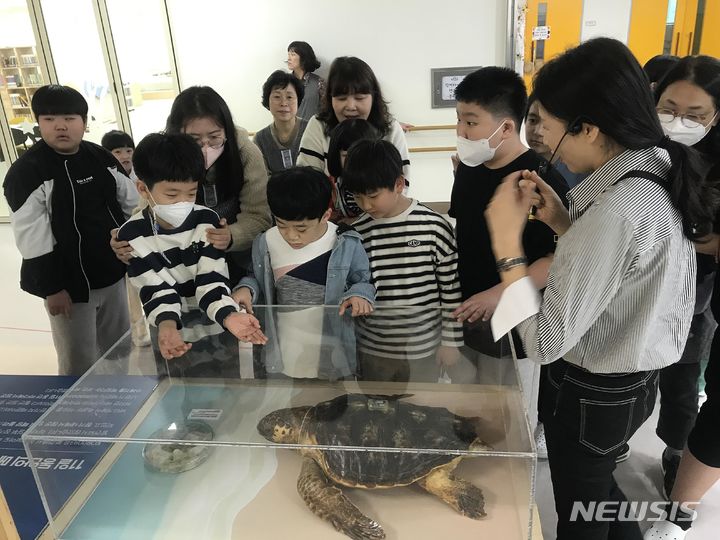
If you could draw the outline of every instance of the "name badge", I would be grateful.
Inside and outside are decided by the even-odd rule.
[[[293,166],[292,152],[290,149],[283,149],[285,150],[281,150],[281,155],[283,163],[283,166],[285,169],[290,168]]]
[[[204,200],[205,206],[212,208],[218,205],[217,193],[216,188],[214,184],[210,185],[203,185]]]

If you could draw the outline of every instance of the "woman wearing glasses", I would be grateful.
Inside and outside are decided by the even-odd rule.
[[[715,278],[716,263],[713,256],[699,254],[695,311],[689,339],[680,362],[661,371],[660,380],[661,404],[657,433],[667,446],[662,457],[665,493],[670,496],[677,470],[688,435],[694,424],[698,411],[698,383],[701,359],[708,356],[716,325],[711,312],[710,304]],[[720,130],[717,126],[720,119],[717,105],[720,101],[720,60],[707,56],[681,58],[661,79],[656,88],[656,107],[663,130],[669,138],[699,150],[710,163],[720,162]]]
[[[206,86],[194,86],[183,91],[175,98],[166,125],[166,133],[184,133],[193,137],[202,149],[206,166],[206,174],[198,189],[196,202],[215,210],[221,218],[221,228],[208,231],[208,239],[216,248],[228,251],[228,262],[231,283],[236,283],[241,278],[250,259],[250,251],[253,239],[270,227],[270,214],[266,198],[267,173],[261,152],[250,140],[246,130],[235,125],[227,103],[215,90]],[[124,243],[114,241],[110,243],[120,259],[128,260],[131,248]]]
[[[662,370],[660,374],[661,405],[656,434],[667,444],[661,459],[665,496],[676,502],[700,501],[706,488],[720,477],[720,438],[717,427],[720,411],[718,391],[718,364],[720,360],[720,334],[714,334],[717,327],[713,314],[718,317],[718,302],[720,295],[717,274],[718,243],[716,236],[714,241],[698,245],[696,302],[690,335],[680,362]],[[656,88],[656,107],[663,130],[669,138],[692,147],[701,152],[716,172],[709,177],[717,181],[720,157],[720,60],[707,56],[683,57],[663,77]],[[691,522],[671,524],[658,522],[648,534],[647,538],[681,538],[683,533],[680,529],[688,527]],[[698,381],[701,369],[700,360],[710,357],[706,373],[706,393],[708,398],[703,407],[703,413],[698,417]],[[687,446],[689,450],[683,458],[683,449]],[[713,286],[716,290],[713,300]]]

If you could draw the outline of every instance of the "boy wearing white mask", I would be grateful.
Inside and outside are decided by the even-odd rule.
[[[188,314],[198,309],[207,315],[206,325],[211,335],[228,331],[239,340],[263,345],[266,339],[255,316],[240,313],[239,307],[230,295],[228,269],[223,253],[207,240],[207,230],[219,226],[220,219],[214,210],[195,204],[199,181],[205,173],[203,153],[190,136],[179,134],[149,134],[138,145],[133,156],[134,169],[138,177],[137,189],[149,206],[129,219],[118,231],[118,240],[128,242],[134,251],[128,269],[129,280],[138,288],[145,313],[151,327],[157,327],[158,348],[165,359],[177,358],[185,354],[191,347],[181,332],[186,322],[197,318]]]
[[[454,313],[458,320],[465,323],[465,344],[476,350],[488,352],[487,342],[480,337],[489,335],[487,326],[500,298],[502,288],[484,214],[486,208],[504,177],[513,172],[523,170],[546,171],[540,174],[564,200],[568,188],[562,177],[539,155],[522,144],[520,133],[521,125],[527,106],[527,95],[523,79],[512,70],[499,67],[485,67],[466,76],[456,89],[457,134],[458,164],[452,191],[449,215],[456,219],[456,233],[458,249],[458,270],[463,303]],[[523,243],[530,267],[530,274],[539,288],[544,287],[555,246],[555,236],[552,230],[540,221],[530,220],[524,232]],[[485,331],[472,331],[482,324],[486,323]]]

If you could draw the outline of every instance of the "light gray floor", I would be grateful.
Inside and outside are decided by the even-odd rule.
[[[633,453],[627,461],[619,465],[616,471],[616,478],[629,501],[662,501],[662,475],[659,461],[664,445],[655,434],[655,427],[657,423],[659,404],[657,404],[652,415],[629,442]],[[685,540],[715,540],[720,538],[720,482],[707,495],[698,509],[698,518]],[[536,500],[540,515],[544,540],[555,540],[556,518],[548,465],[546,460],[539,460],[536,481]],[[650,524],[642,524],[643,531]]]

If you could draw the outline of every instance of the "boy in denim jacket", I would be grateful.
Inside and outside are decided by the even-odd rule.
[[[281,372],[288,376],[299,378],[333,378],[353,375],[356,364],[354,330],[351,320],[343,316],[347,310],[355,317],[372,313],[376,289],[371,283],[369,263],[360,235],[349,227],[330,223],[332,186],[324,174],[310,167],[295,167],[272,175],[267,187],[268,203],[277,225],[254,239],[252,251],[252,267],[248,275],[242,279],[233,293],[233,298],[251,313],[253,304],[263,303],[299,307],[295,309],[276,309],[267,312],[266,331],[269,340],[265,354],[267,372]],[[308,308],[308,306],[339,305],[339,316],[323,308]],[[322,336],[310,344],[306,336]],[[301,335],[304,342],[302,346],[297,342]]]

